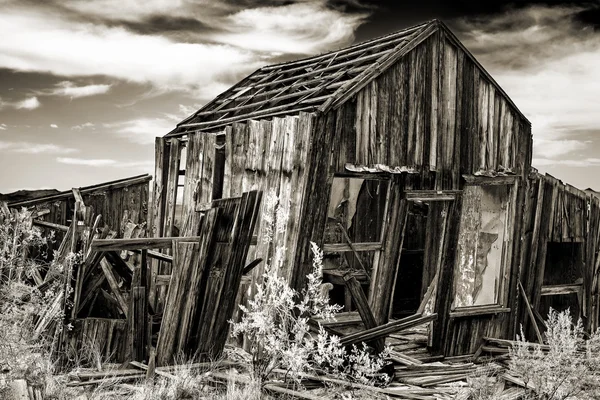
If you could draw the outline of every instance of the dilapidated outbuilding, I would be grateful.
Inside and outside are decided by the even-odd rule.
[[[540,320],[551,306],[559,309],[570,306],[590,330],[598,327],[598,288],[600,200],[533,169],[531,125],[503,90],[443,23],[433,21],[331,53],[261,68],[214,99],[156,142],[156,170],[149,215],[148,238],[203,237],[215,246],[229,246],[223,254],[204,247],[208,261],[201,261],[202,273],[217,284],[202,284],[231,312],[231,291],[237,289],[243,266],[262,260],[243,280],[236,301],[243,304],[261,278],[267,261],[297,289],[302,287],[312,264],[311,241],[316,243],[325,251],[323,279],[331,284],[330,298],[346,307],[340,320],[373,329],[394,319],[429,315],[428,348],[433,355],[455,356],[477,353],[484,337],[514,339],[521,323],[534,339],[541,334]],[[164,305],[186,303],[185,292],[195,284],[175,270],[173,264],[196,254],[174,242],[171,250],[186,255],[169,259],[164,253],[152,260],[148,277],[138,281],[148,307],[163,318],[158,344],[160,358],[166,362],[171,357],[178,330],[177,310]],[[234,202],[233,214],[254,232],[242,241],[251,249],[235,253],[233,235],[243,235],[236,221],[214,237],[205,230],[207,223],[218,221],[218,207]],[[143,243],[99,243],[91,248],[97,251],[121,250]],[[220,321],[204,299],[201,314]],[[215,331],[221,343],[228,325],[224,323]],[[180,343],[198,341],[199,335],[179,339]],[[164,244],[159,241],[147,241],[145,249]],[[228,274],[235,277],[235,284],[226,283]],[[342,339],[351,344],[361,336]],[[235,260],[235,267],[228,267],[228,259]]]

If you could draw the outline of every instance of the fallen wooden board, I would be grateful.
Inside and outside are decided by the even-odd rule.
[[[357,344],[355,343],[366,342],[389,335],[389,334],[433,321],[437,318],[437,314],[433,314],[426,316],[421,316],[417,314],[400,320],[387,323],[374,328],[348,335],[341,338],[341,344],[346,345]]]
[[[161,370],[159,369],[155,369],[154,371],[157,375],[168,378],[173,380],[177,380],[177,376]],[[137,368],[142,369],[140,370],[146,371],[150,368],[146,365],[140,362],[135,361],[131,361],[130,364]]]

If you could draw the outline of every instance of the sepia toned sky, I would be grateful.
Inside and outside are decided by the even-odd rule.
[[[582,188],[600,189],[600,2],[552,1],[485,2],[425,0],[415,2],[360,0],[41,0],[0,0],[0,193],[21,189],[54,188],[62,190],[153,171],[154,138],[168,133],[174,125],[241,78],[264,65],[333,50],[435,18],[444,20],[504,89],[533,124],[535,167]]]

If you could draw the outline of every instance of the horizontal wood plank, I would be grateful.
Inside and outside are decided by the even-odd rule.
[[[123,239],[94,239],[91,244],[92,251],[112,251],[135,250],[139,250],[159,248],[171,248],[174,241],[175,242],[198,242],[201,237],[164,237],[160,238],[145,238]]]
[[[365,242],[363,243],[353,243],[351,247],[348,243],[331,243],[323,245],[323,250],[325,253],[330,252],[341,252],[364,251],[368,251],[381,250],[383,246],[381,242]]]

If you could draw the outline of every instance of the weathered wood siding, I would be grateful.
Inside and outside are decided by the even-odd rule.
[[[99,227],[106,226],[117,233],[117,238],[122,238],[126,224],[129,221],[137,225],[145,225],[148,215],[149,177],[142,182],[138,182],[131,185],[121,185],[113,188],[109,187],[92,191],[82,190],[82,195],[85,205],[92,208],[92,215],[102,215]],[[49,210],[50,214],[42,215],[41,220],[61,225],[68,226],[73,214],[75,201],[73,197],[65,196],[59,199],[37,202],[31,200],[32,207],[37,210]],[[55,231],[55,249],[61,243],[64,233]]]
[[[547,264],[548,243],[576,243],[577,258],[583,262],[581,276],[583,280],[579,311],[586,328],[593,331],[598,328],[599,294],[598,278],[600,258],[598,252],[600,245],[600,199],[559,181],[551,176],[533,173],[528,182],[526,208],[526,217],[522,229],[523,245],[521,254],[520,277],[532,307],[537,310],[540,304],[542,288],[544,284],[545,269]],[[532,328],[521,300],[517,322],[527,327]],[[566,284],[573,282],[560,282]]]
[[[332,167],[334,172],[344,171],[344,163],[364,165],[382,164],[393,167],[407,166],[414,169],[421,175],[423,188],[448,189],[460,189],[461,175],[479,172],[495,172],[508,169],[521,176],[530,166],[532,140],[529,123],[487,75],[445,31],[439,30],[361,90],[355,97],[335,111],[338,121],[344,124],[337,139],[342,141],[339,154],[334,155]]]
[[[182,235],[198,234],[188,230],[191,223],[208,203],[219,198],[237,197],[250,190],[264,191],[260,217],[256,230],[257,242],[251,247],[248,257],[248,262],[261,257],[264,261],[252,272],[255,280],[261,275],[267,262],[278,267],[282,276],[290,279],[293,273],[291,260],[296,249],[300,211],[306,180],[305,169],[307,161],[308,147],[315,115],[300,112],[300,115],[266,120],[252,120],[227,126],[220,132],[198,132],[188,135],[186,146],[185,184],[182,201],[176,198],[176,172],[163,173],[165,168],[174,171],[184,168],[178,166],[182,143],[179,138],[157,140],[157,154],[163,155],[157,164],[156,176],[163,178],[155,184],[153,232],[155,236],[167,236],[176,204],[180,203],[184,210]],[[224,158],[217,162],[217,151],[224,152]]]
[[[346,163],[369,166],[381,164],[391,167],[407,167],[413,171],[402,190],[461,190],[464,184],[463,175],[491,175],[504,172],[513,173],[520,177],[515,186],[516,211],[509,222],[510,260],[507,264],[510,275],[505,308],[517,308],[516,285],[521,241],[516,240],[523,215],[525,176],[530,170],[532,141],[529,123],[503,92],[452,36],[444,30],[438,30],[409,53],[367,85],[355,96],[325,118],[335,132],[329,174],[344,173]],[[513,313],[504,312],[452,317],[444,321],[438,336],[445,341],[440,350],[449,355],[474,353],[482,336],[513,338]],[[440,287],[449,289],[449,301],[441,301],[445,308],[437,313],[449,313],[453,287],[452,274],[443,274],[450,282],[439,282]],[[328,200],[319,194],[310,194],[319,197],[312,202],[316,208],[307,210],[307,214],[319,215],[319,204]],[[454,253],[445,256],[444,268],[454,268]],[[395,268],[391,262],[378,268]],[[445,246],[455,247],[456,243],[449,243]],[[305,256],[303,260],[306,266],[309,260]],[[319,239],[313,232],[312,240]]]

